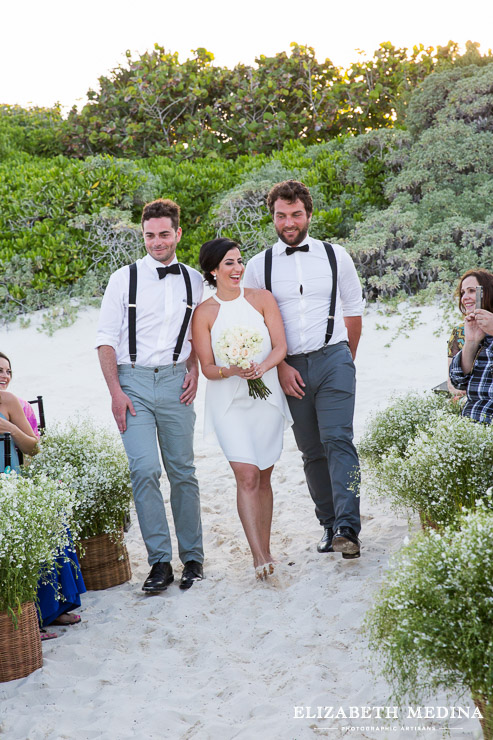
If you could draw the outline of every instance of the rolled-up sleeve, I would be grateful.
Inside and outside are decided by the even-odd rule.
[[[363,297],[361,284],[353,260],[344,248],[340,248],[338,266],[340,274],[338,280],[340,294],[342,302],[343,316],[348,317],[362,315],[365,307],[365,301]]]
[[[449,370],[449,374],[451,382],[454,387],[462,390],[467,388],[469,381],[471,377],[471,374],[465,374],[462,369],[461,364],[461,359],[462,351],[459,351],[453,358]]]
[[[96,349],[103,345],[107,345],[113,347],[116,351],[120,343],[122,328],[126,310],[125,301],[125,297],[128,296],[128,268],[126,268],[127,276],[127,285],[125,286],[124,268],[111,275],[102,301],[96,338]]]
[[[247,264],[245,270],[242,283],[245,288],[261,289],[265,288],[265,286],[259,277],[260,264],[263,268],[265,257],[264,253],[259,253],[250,259]]]

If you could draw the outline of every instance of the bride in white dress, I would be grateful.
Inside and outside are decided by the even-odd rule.
[[[206,281],[217,288],[216,294],[201,304],[194,312],[192,328],[193,343],[201,364],[202,373],[208,379],[205,406],[205,436],[215,433],[221,447],[233,470],[236,479],[238,512],[252,553],[257,578],[264,579],[274,572],[274,564],[270,549],[270,539],[273,505],[273,498],[270,480],[274,464],[281,455],[284,429],[292,423],[286,399],[278,381],[277,366],[286,356],[286,342],[282,319],[276,302],[271,293],[265,290],[243,289],[240,284],[244,266],[238,245],[229,239],[219,238],[205,243],[201,248],[199,259]],[[226,365],[219,359],[216,344],[223,331],[236,327],[252,329],[260,333],[263,339],[261,349],[248,369],[243,369],[234,365]],[[266,399],[250,397],[247,381],[261,378],[271,393]]]

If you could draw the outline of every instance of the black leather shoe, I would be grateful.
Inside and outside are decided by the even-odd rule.
[[[171,565],[169,562],[159,562],[152,565],[151,570],[147,578],[142,587],[142,590],[148,593],[153,593],[166,590],[168,585],[174,581],[174,577]]]
[[[360,542],[354,530],[351,527],[343,526],[337,528],[332,539],[332,547],[334,552],[341,552],[343,558],[348,559],[360,558]]]
[[[330,527],[325,527],[323,535],[320,541],[317,546],[317,551],[320,553],[333,552],[332,542],[333,536],[333,529]]]
[[[179,586],[181,590],[182,589],[188,589],[192,586],[194,581],[203,579],[203,564],[196,561],[190,560],[185,563]]]

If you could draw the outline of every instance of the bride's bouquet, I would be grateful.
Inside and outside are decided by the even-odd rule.
[[[245,369],[249,368],[254,357],[261,351],[263,340],[262,335],[257,331],[248,329],[244,327],[232,327],[223,331],[215,345],[215,353],[217,357],[230,366],[235,365]],[[271,393],[270,389],[266,386],[262,379],[248,379],[249,395],[255,398],[266,399]]]

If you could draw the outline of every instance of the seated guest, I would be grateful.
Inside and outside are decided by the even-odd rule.
[[[459,298],[459,305],[465,314],[464,337],[464,345],[452,360],[450,367],[450,379],[454,387],[466,390],[467,400],[462,412],[462,416],[467,416],[476,421],[490,424],[493,417],[493,374],[491,370],[493,366],[493,274],[482,269],[468,271],[461,277],[458,290]],[[482,287],[482,308],[475,308],[476,287]]]
[[[66,548],[64,555],[56,558],[50,571],[45,578],[38,582],[37,598],[42,640],[56,638],[57,634],[44,632],[44,627],[49,624],[62,625],[71,625],[80,622],[80,615],[69,613],[81,605],[80,594],[86,592],[75,549]],[[11,363],[8,357],[0,351],[0,433],[10,432],[15,444],[11,448],[11,469],[21,472],[15,445],[26,455],[36,454],[39,435],[35,416],[31,406],[26,402],[35,421],[28,422],[19,399],[11,393],[6,391],[12,377]],[[0,472],[4,471],[5,467],[3,449],[0,449]]]

